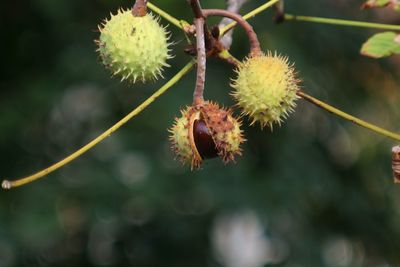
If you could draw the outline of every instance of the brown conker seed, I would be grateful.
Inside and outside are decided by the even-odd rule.
[[[216,146],[209,129],[206,124],[204,120],[195,120],[193,130],[193,135],[195,143],[195,145],[202,159],[207,159],[214,158],[218,156],[218,152]]]
[[[241,154],[240,144],[245,141],[240,128],[240,121],[233,117],[230,110],[222,108],[217,104],[212,102],[205,101],[199,105],[187,107],[182,112],[182,116],[175,119],[175,123],[170,130],[171,135],[170,138],[175,155],[184,163],[189,163],[193,169],[199,168],[203,160],[219,156],[225,163],[233,161],[235,156]]]

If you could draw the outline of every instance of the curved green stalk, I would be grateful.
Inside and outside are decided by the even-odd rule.
[[[88,151],[108,137],[126,123],[141,112],[176,83],[185,75],[189,72],[194,65],[196,61],[191,61],[183,68],[173,77],[165,84],[152,95],[136,108],[110,128],[94,139],[90,142],[62,160],[54,164],[47,168],[29,176],[13,181],[4,180],[2,183],[2,189],[9,189],[27,184],[37,180],[53,172],[67,164]]]
[[[223,60],[235,66],[238,66],[242,63],[231,54],[230,53],[227,49],[225,49],[218,53],[218,57]]]
[[[266,3],[262,5],[248,13],[243,16],[244,19],[247,20],[266,10],[281,0],[271,0]],[[237,23],[235,22],[233,22],[229,24],[220,29],[220,34],[221,36],[225,34],[228,31],[237,25]]]
[[[163,10],[159,8],[153,4],[149,2],[148,1],[147,6],[148,8],[157,13],[162,17],[168,21],[172,24],[181,29],[183,29],[184,24],[188,24],[187,22],[180,20],[177,19],[169,14]]]
[[[301,97],[305,100],[323,109],[353,123],[363,127],[372,131],[379,134],[395,140],[400,141],[400,135],[390,131],[384,129],[355,117],[340,110],[309,95],[301,91],[300,91],[296,94]]]
[[[384,129],[355,117],[340,110],[311,96],[302,91],[298,91],[296,94],[305,100],[331,113],[351,122],[358,125],[370,130],[376,133],[395,140],[400,142],[400,134],[395,133]],[[239,64],[241,62],[226,51],[226,53],[220,54],[221,58],[226,60],[234,65]]]
[[[372,28],[376,29],[395,30],[400,31],[400,25],[385,24],[356,21],[348,20],[336,19],[328,18],[316,17],[304,16],[300,16],[289,14],[285,14],[284,19],[286,20],[301,21],[328,24],[346,26],[357,27]]]

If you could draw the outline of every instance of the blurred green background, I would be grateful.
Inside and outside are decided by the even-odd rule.
[[[259,127],[244,126],[247,140],[243,155],[236,163],[225,166],[217,159],[206,162],[201,171],[192,171],[174,160],[169,147],[167,131],[181,107],[190,104],[195,79],[193,71],[141,114],[99,146],[69,165],[38,182],[15,190],[0,192],[0,266],[207,266],[248,267],[271,266],[400,266],[400,187],[393,184],[390,164],[392,141],[353,125],[300,100],[296,110],[281,128],[260,131]],[[101,64],[94,41],[98,36],[97,25],[120,7],[130,7],[133,1],[34,0],[30,1],[1,1],[0,6],[1,51],[0,108],[0,176],[14,179],[41,169],[69,154],[113,124],[141,102],[166,81],[133,86],[111,77]],[[274,13],[270,10],[251,20],[264,48],[286,55],[295,63],[305,91],[353,114],[386,128],[399,131],[400,104],[399,79],[400,58],[396,56],[378,61],[358,55],[360,46],[375,30],[292,22],[276,25],[272,21]],[[337,0],[289,0],[285,2],[287,13],[389,23],[400,23],[400,15],[388,10],[360,11],[359,7],[363,1]],[[210,58],[207,71],[206,97],[227,106],[234,104],[229,94],[229,82],[234,73],[230,65]],[[167,80],[191,59],[182,52],[186,42],[183,33],[170,25],[175,56],[165,74]],[[179,18],[191,21],[191,12],[184,0],[162,0],[154,3]],[[249,45],[242,30],[236,30],[232,54],[240,58],[246,55]],[[202,0],[203,7],[224,8],[225,1]],[[249,11],[265,2],[253,0],[248,2],[241,12]]]

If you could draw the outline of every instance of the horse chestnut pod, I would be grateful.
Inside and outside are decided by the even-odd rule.
[[[269,53],[250,57],[240,64],[237,70],[237,78],[233,80],[231,85],[234,89],[233,96],[243,111],[243,114],[248,115],[252,120],[252,124],[259,122],[262,127],[268,125],[272,128],[274,123],[280,124],[287,117],[289,113],[293,111],[296,105],[295,101],[299,98],[296,93],[299,89],[298,85],[299,81],[295,76],[295,71],[293,66],[289,63],[287,58],[268,52]]]
[[[192,169],[199,168],[203,160],[220,156],[225,164],[234,160],[235,155],[241,155],[241,151],[240,146],[244,141],[239,121],[233,117],[230,110],[220,108],[218,104],[206,101],[200,105],[187,107],[182,111],[181,117],[175,119],[174,123],[170,130],[171,135],[170,138],[173,150],[182,163],[186,164],[191,164]]]
[[[153,15],[148,13],[144,16],[134,16],[131,10],[119,10],[116,15],[111,14],[110,20],[106,20],[99,29],[101,34],[98,42],[98,48],[103,64],[108,67],[113,74],[120,76],[122,80],[130,80],[131,82],[153,80],[161,76],[163,67],[169,66],[165,61],[170,58],[169,49],[168,35],[165,29],[159,24],[157,19]]]

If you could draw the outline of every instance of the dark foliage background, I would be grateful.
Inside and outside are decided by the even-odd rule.
[[[288,266],[400,266],[400,187],[393,185],[390,164],[390,152],[392,141],[343,121],[300,100],[297,110],[281,128],[261,131],[258,127],[244,127],[248,141],[244,147],[244,155],[234,164],[225,166],[217,160],[207,162],[202,170],[193,172],[174,161],[169,148],[167,130],[180,108],[190,103],[195,80],[192,72],[143,113],[91,152],[41,181],[16,190],[0,192],[0,266],[227,266],[231,267]],[[98,37],[97,24],[117,8],[132,6],[132,1],[35,0],[31,1],[1,1],[0,6],[1,57],[0,102],[0,174],[13,179],[43,168],[67,155],[110,126],[165,82],[133,86],[115,79],[101,66],[93,40]],[[304,90],[349,112],[387,128],[399,131],[399,57],[377,60],[361,57],[358,52],[363,40],[376,31],[371,30],[295,22],[276,25],[272,21],[273,13],[269,11],[251,20],[264,48],[288,55],[295,64],[303,81]],[[398,24],[400,16],[392,11],[359,11],[360,1],[341,0],[295,1],[288,0],[285,5],[289,13],[373,21]],[[227,106],[233,105],[228,84],[234,73],[226,63],[210,59],[207,72],[206,96]],[[171,25],[175,56],[165,74],[169,78],[190,59],[182,52],[186,37]],[[190,10],[183,0],[162,0],[155,3],[178,18],[191,20]],[[233,54],[241,58],[248,52],[248,44],[242,31],[238,30],[234,37]],[[224,1],[203,0],[203,7],[224,8]],[[265,1],[250,1],[242,11],[247,12]]]

